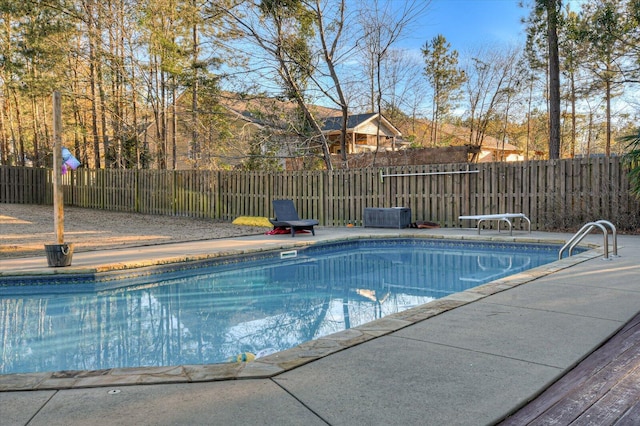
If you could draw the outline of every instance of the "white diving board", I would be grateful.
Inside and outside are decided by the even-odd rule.
[[[500,223],[505,222],[508,224],[510,235],[512,235],[512,219],[518,219],[526,221],[528,226],[528,232],[531,233],[531,223],[529,219],[525,214],[521,213],[505,213],[503,214],[475,215],[459,216],[459,220],[475,220],[477,221],[476,225],[478,230],[478,234],[480,234],[481,226],[482,222],[487,221],[498,221],[498,230],[500,233]]]

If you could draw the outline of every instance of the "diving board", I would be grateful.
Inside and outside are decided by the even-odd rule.
[[[478,234],[480,234],[481,226],[482,222],[487,221],[498,221],[498,230],[500,233],[500,225],[502,222],[506,222],[509,228],[510,235],[512,235],[512,219],[518,219],[526,221],[528,226],[528,232],[531,233],[531,223],[529,219],[525,214],[521,213],[506,213],[502,214],[474,215],[459,216],[459,220],[475,220],[477,221],[476,225],[478,230]]]

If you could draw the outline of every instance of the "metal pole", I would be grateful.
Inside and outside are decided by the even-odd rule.
[[[471,174],[480,172],[477,170],[455,171],[439,172],[431,172],[411,173],[389,174],[384,174],[381,169],[380,174],[381,182],[383,182],[385,177],[394,177],[417,176],[441,175]]]
[[[59,92],[55,91],[53,94],[53,136],[54,140],[53,155],[53,191],[54,213],[54,227],[57,243],[64,244],[64,218],[62,180],[61,170],[62,162],[62,128],[61,105],[61,97]]]

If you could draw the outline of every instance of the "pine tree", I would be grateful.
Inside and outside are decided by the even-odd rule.
[[[422,53],[425,61],[425,67],[424,72],[433,89],[432,106],[432,123],[431,142],[434,146],[438,144],[438,129],[440,120],[449,113],[457,97],[457,93],[465,80],[465,73],[461,70],[457,68],[458,60],[458,52],[453,50],[443,35],[438,35],[431,40],[431,42],[427,41],[422,49]]]

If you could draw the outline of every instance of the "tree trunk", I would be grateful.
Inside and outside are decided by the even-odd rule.
[[[606,138],[605,155],[608,159],[610,157],[611,143],[611,87],[611,83],[610,79],[607,79],[606,84]]]
[[[171,89],[172,103],[171,111],[172,117],[172,135],[171,139],[172,147],[172,170],[177,170],[177,134],[178,130],[177,109],[177,88],[176,90],[177,82],[174,74],[172,77],[172,85]]]
[[[100,9],[98,9],[97,14],[98,18],[95,22],[96,43],[95,62],[95,80],[99,103],[99,110],[100,130],[102,134],[102,148],[105,161],[105,167],[111,167],[109,160],[110,153],[109,148],[110,143],[107,128],[107,119],[106,115],[108,111],[106,103],[106,96],[103,83],[102,61],[104,57],[101,53],[101,49],[98,43],[100,43],[100,35],[102,31],[101,26],[102,14]],[[95,130],[97,134],[97,128]]]
[[[131,66],[131,92],[132,100],[131,98],[132,110],[132,121],[134,145],[135,154],[135,164],[137,169],[141,169],[140,142],[139,134],[138,111],[138,107],[137,90],[138,90],[136,78],[135,66]]]
[[[195,23],[192,30],[193,56],[193,72],[192,95],[192,130],[191,153],[194,169],[198,169],[199,165],[199,161],[200,149],[198,139],[198,90],[199,84],[198,80],[199,76],[198,70],[199,50],[199,46],[198,27]]]
[[[91,97],[90,101],[91,107],[91,126],[93,139],[94,163],[95,169],[101,169],[100,144],[98,129],[98,113],[97,92],[96,51],[93,18],[93,11],[88,2],[88,12],[88,23],[87,21],[89,36],[89,59],[90,89]]]
[[[33,133],[33,163],[34,167],[39,167],[43,166],[40,160],[39,132],[38,125],[38,121],[37,102],[35,96],[31,95],[31,100],[32,127]]]
[[[342,124],[340,138],[341,159],[345,168],[348,168],[348,156],[347,138],[348,122],[348,104],[337,72],[335,68],[334,58],[337,45],[342,33],[344,22],[345,1],[341,0],[339,5],[340,13],[340,18],[335,22],[336,30],[336,34],[330,48],[326,38],[324,20],[320,2],[316,0],[315,7],[316,20],[319,31],[325,62],[327,65],[338,96],[338,101],[342,114]],[[371,95],[373,100],[373,82],[371,82],[372,87],[372,91]]]
[[[102,67],[98,61],[96,68],[97,72],[96,76],[97,80],[97,87],[99,96],[100,110],[100,126],[102,134],[102,148],[105,158],[105,167],[113,167],[109,160],[110,156],[110,142],[107,127],[107,114],[106,97],[102,80]]]
[[[5,120],[5,116],[4,112],[6,99],[2,99],[0,106],[0,163],[4,165],[11,165],[11,162],[9,152],[9,140],[8,135],[6,131]]]
[[[19,101],[17,95],[15,91],[12,92],[14,100],[16,121],[18,137],[18,147],[19,159],[18,164],[24,167],[26,164],[26,156],[24,144],[24,135],[21,115]]]
[[[571,158],[575,158],[576,136],[576,98],[575,79],[575,75],[572,71],[570,76],[571,90],[571,148],[570,152]]]
[[[547,36],[549,59],[549,144],[549,159],[560,159],[560,75],[557,28],[559,4],[561,0],[547,0]]]
[[[529,161],[529,153],[531,142],[531,112],[533,100],[533,79],[528,83],[530,84],[529,89],[529,94],[527,102],[527,129],[526,142],[525,161]]]

